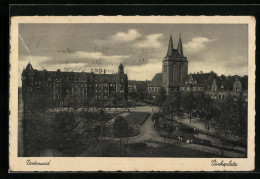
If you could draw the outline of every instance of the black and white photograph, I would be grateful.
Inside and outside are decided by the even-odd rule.
[[[17,152],[15,157],[26,158],[25,165],[49,165],[50,160],[42,160],[48,158],[91,158],[126,158],[173,159],[197,158],[210,159],[208,165],[219,167],[224,165],[236,167],[238,163],[233,158],[246,160],[249,156],[249,144],[253,136],[249,136],[250,127],[249,120],[254,121],[249,118],[249,96],[254,94],[249,93],[249,71],[255,68],[249,68],[249,25],[245,23],[174,23],[139,23],[127,22],[73,23],[52,23],[38,21],[38,23],[17,23],[17,45],[16,68],[18,72],[15,89],[18,93],[17,132]]]

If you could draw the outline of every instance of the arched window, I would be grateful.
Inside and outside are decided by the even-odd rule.
[[[172,71],[172,82],[176,82],[176,64],[173,64]]]
[[[181,63],[180,66],[180,72],[179,81],[182,82],[183,78],[183,63]]]

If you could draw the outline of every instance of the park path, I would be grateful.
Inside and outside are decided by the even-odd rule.
[[[186,116],[183,118],[176,116],[175,115],[174,120],[177,122],[192,128],[194,128],[198,131],[204,133],[204,134],[199,134],[195,136],[200,139],[204,139],[209,141],[213,144],[217,146],[221,145],[222,142],[220,141],[223,139],[220,139],[216,132],[216,131],[213,126],[211,126],[208,133],[210,135],[203,135],[206,134],[207,133],[207,129],[205,129],[205,124],[198,118],[192,118],[191,122],[190,124],[190,119]],[[239,146],[226,146],[226,148],[239,150],[240,151],[244,153],[248,152],[247,151],[247,149]]]
[[[129,138],[129,143],[136,143],[145,141],[150,140],[156,140],[162,139],[160,140],[164,139],[160,137],[157,132],[154,128],[154,123],[153,125],[152,117],[153,113],[155,113],[159,111],[159,107],[153,106],[144,106],[140,107],[132,108],[130,109],[130,113],[128,112],[126,112],[119,115],[125,117],[128,115],[132,112],[149,112],[150,114],[150,115],[146,120],[142,126],[140,127],[140,131],[139,135],[132,137]],[[118,141],[120,140],[120,138],[104,137],[102,138],[111,140]],[[108,125],[112,125],[115,120],[115,117],[108,122]]]
[[[190,119],[189,119],[186,114],[185,117],[181,118],[177,116],[174,117],[174,120],[178,122],[183,124],[184,125],[188,126],[204,133],[207,133],[207,129],[205,129],[205,125],[199,118],[195,118],[195,117],[191,119],[191,123],[190,124]],[[214,135],[216,135],[216,131],[211,125],[209,129],[209,134]]]
[[[189,143],[182,142],[178,140],[165,138],[159,136],[158,132],[154,129],[154,124],[152,120],[152,118],[153,114],[159,111],[159,109],[160,108],[152,106],[152,107],[147,106],[143,106],[145,107],[140,107],[129,110],[132,112],[150,112],[150,115],[146,120],[142,126],[141,126],[139,135],[132,137],[129,138],[128,143],[148,142],[154,142],[173,145],[177,145],[181,147],[187,148],[199,151],[206,152],[218,155],[220,156],[221,154],[220,150],[216,148],[197,144]],[[246,157],[246,154],[239,153],[227,150],[224,150],[224,156],[227,157]],[[120,140],[120,138],[104,137],[103,139],[118,141]],[[126,116],[130,113],[128,112],[124,113],[122,113],[121,116]],[[202,124],[196,124],[202,128]],[[188,120],[188,125],[190,119],[185,120],[186,121]]]

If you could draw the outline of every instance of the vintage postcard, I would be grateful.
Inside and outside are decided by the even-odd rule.
[[[248,16],[77,16],[23,16],[11,18],[10,31],[10,154],[10,171],[170,171],[254,171],[255,148],[255,18]]]

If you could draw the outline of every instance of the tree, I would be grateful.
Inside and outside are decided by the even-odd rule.
[[[53,132],[49,123],[45,119],[42,115],[36,114],[37,115],[33,115],[32,118],[29,119],[27,125],[27,130],[24,134],[24,140],[26,145],[24,145],[26,153],[25,156],[31,156],[31,154],[36,152],[38,157],[40,157],[41,150],[42,151],[50,147],[53,141]]]
[[[24,117],[22,125],[23,125],[23,132],[24,144],[25,148],[29,147],[30,149],[31,144],[30,140],[35,142],[31,142],[35,144],[34,147],[37,148],[37,142],[42,140],[37,140],[39,139],[41,135],[41,131],[39,130],[38,134],[36,128],[41,128],[41,126],[39,126],[42,122],[43,121],[39,121],[40,115],[45,115],[45,112],[48,106],[49,99],[44,95],[41,92],[36,94],[33,92],[32,94],[24,97],[23,113]],[[25,157],[27,155],[27,151],[25,150],[24,149],[24,153]],[[39,123],[38,125],[36,121],[40,122]],[[34,135],[35,132],[35,137],[30,135]],[[40,119],[44,120],[43,118]]]
[[[119,101],[118,94],[116,93],[112,93],[112,101],[114,105],[114,106],[116,109]]]
[[[236,105],[232,99],[231,98],[227,98],[225,102],[221,103],[221,105],[219,105],[220,109],[218,113],[219,113],[217,118],[213,118],[215,121],[215,128],[217,132],[218,136],[219,136],[222,138],[222,142],[220,148],[222,156],[224,151],[224,146],[227,145],[227,144],[230,139],[230,137],[236,135],[238,120],[238,114],[237,110]]]
[[[98,111],[94,112],[85,111],[83,117],[84,115],[85,121],[85,125],[92,125],[92,127],[90,127],[91,131],[89,131],[90,136],[96,139],[98,144],[98,148],[101,156],[102,154],[102,144],[103,140],[102,140],[105,127],[106,124],[109,119],[110,119],[108,114],[103,110],[105,109],[98,109],[96,110]],[[93,125],[93,121],[98,122],[98,124]]]
[[[198,102],[198,107],[200,110],[199,117],[204,121],[205,125],[205,129],[207,129],[207,136],[210,128],[210,120],[214,117],[218,117],[214,115],[216,115],[216,110],[218,110],[214,108],[212,99],[210,98],[205,97],[205,96],[206,95],[202,94],[199,99]]]
[[[238,101],[237,100],[237,105],[238,115],[240,132],[237,134],[246,139],[247,137],[247,126],[248,118],[247,120],[248,110],[248,105],[246,101],[244,101],[242,94],[241,92],[241,94]]]
[[[67,154],[67,155],[71,156],[75,156],[75,154],[82,150],[83,145],[81,144],[79,140],[79,136],[76,129],[77,129],[78,124],[73,113],[71,112],[59,112],[57,113],[56,113],[52,123],[55,134],[53,137],[55,141],[53,144],[53,148]]]
[[[133,133],[133,129],[129,126],[128,122],[123,117],[119,116],[115,121],[113,125],[113,128],[114,136],[120,138],[120,152],[121,150],[121,139],[124,138],[125,140],[125,156],[126,154],[126,149],[128,144],[129,138],[132,134]]]
[[[158,94],[155,96],[155,102],[160,108],[164,102],[165,101],[167,97],[166,96],[166,92],[165,88],[161,87],[160,86]]]
[[[192,92],[188,93],[184,98],[184,106],[187,112],[190,119],[190,123],[191,123],[192,115],[194,108],[195,110],[196,105],[195,101],[196,101],[194,96]]]
[[[173,99],[173,106],[174,110],[178,115],[180,113],[181,103],[182,97],[180,92],[179,91],[175,93],[174,92]]]

